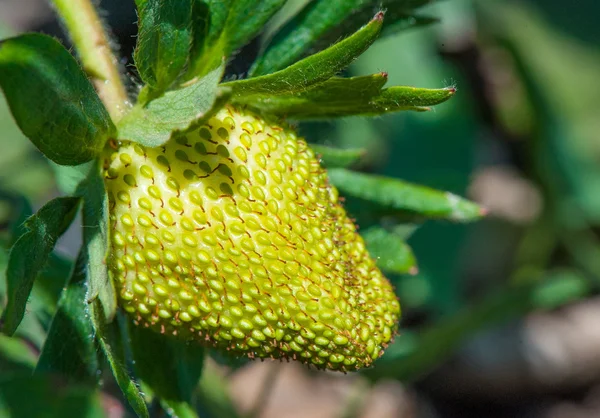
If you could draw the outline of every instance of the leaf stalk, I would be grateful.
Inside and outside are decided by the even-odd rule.
[[[106,107],[114,122],[118,121],[129,107],[130,105],[126,90],[122,81],[117,58],[113,53],[109,39],[102,22],[91,0],[51,0],[57,12],[62,19],[67,29],[71,39],[77,51],[84,70],[91,79],[97,91],[100,98]]]

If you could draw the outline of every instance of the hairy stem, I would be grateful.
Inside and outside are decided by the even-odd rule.
[[[101,99],[114,121],[118,121],[128,107],[128,97],[118,69],[118,62],[111,49],[109,39],[104,29],[103,25],[91,0],[51,0],[67,28],[85,71],[91,79]]]

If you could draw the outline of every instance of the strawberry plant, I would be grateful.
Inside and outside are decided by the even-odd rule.
[[[344,195],[370,202],[400,222],[407,219],[436,218],[462,222],[476,219],[484,213],[478,206],[452,194],[348,169],[361,151],[310,146],[295,130],[295,121],[358,116],[376,116],[399,111],[425,112],[454,95],[455,88],[429,89],[386,85],[387,73],[342,77],[343,70],[381,36],[406,26],[429,23],[414,11],[426,1],[311,1],[269,38],[246,74],[223,78],[228,64],[237,51],[253,39],[284,5],[285,0],[177,1],[136,0],[139,30],[134,57],[138,80],[133,87],[122,84],[127,75],[112,51],[110,41],[91,2],[54,0],[54,6],[69,32],[76,51],[76,59],[56,39],[34,32],[3,40],[0,46],[0,84],[16,123],[41,153],[54,163],[63,194],[47,203],[15,231],[7,269],[7,300],[0,319],[1,331],[9,337],[19,330],[33,286],[55,256],[52,249],[80,212],[83,244],[62,290],[34,373],[61,373],[67,380],[96,386],[105,361],[134,413],[146,417],[153,399],[175,416],[196,416],[193,393],[201,375],[203,360],[209,348],[240,357],[295,360],[317,368],[348,372],[372,366],[399,331],[400,303],[383,272],[408,273],[416,271],[415,256],[394,227],[371,227],[361,236],[342,204]]]

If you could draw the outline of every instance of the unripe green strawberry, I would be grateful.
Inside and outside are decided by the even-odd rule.
[[[252,357],[291,358],[323,368],[346,370],[367,366],[380,355],[395,331],[400,309],[391,285],[382,275],[367,252],[363,241],[338,201],[338,191],[328,183],[327,175],[308,145],[280,122],[229,106],[224,108],[199,129],[157,148],[146,148],[137,144],[123,143],[107,158],[105,180],[109,193],[112,249],[109,262],[121,305],[133,318],[136,324],[186,339],[192,339]]]

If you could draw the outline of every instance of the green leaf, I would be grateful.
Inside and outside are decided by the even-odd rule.
[[[328,170],[330,181],[344,194],[370,201],[398,210],[414,212],[432,218],[441,218],[456,221],[469,221],[477,219],[484,215],[485,211],[477,205],[460,197],[448,192],[439,191],[422,186],[418,186],[393,178],[365,174],[344,169],[339,168]]]
[[[357,115],[377,115],[404,110],[425,111],[429,110],[426,106],[432,106],[447,100],[454,95],[456,89],[452,87],[440,89],[429,89],[404,86],[396,86],[385,89],[381,89],[387,78],[387,74],[381,73],[369,76],[349,78],[333,78],[307,91],[297,94],[278,95],[276,96],[252,95],[239,99],[251,106],[267,112],[295,119],[307,119],[330,118]]]
[[[192,53],[190,69],[190,76],[201,75],[219,63],[223,56],[228,57],[236,50],[246,44],[262,30],[269,19],[282,7],[286,0],[205,0],[196,5],[195,10],[197,26],[194,46],[192,48]]]
[[[411,16],[411,11],[420,6],[429,2],[429,0],[316,0],[310,2],[293,18],[282,27],[270,41],[265,51],[256,61],[250,71],[252,77],[268,74],[285,68],[303,57],[308,50],[319,51],[358,29],[362,23],[368,19],[377,8],[386,10],[386,17],[383,28],[396,26],[402,20],[406,28],[418,25],[420,22]]]
[[[415,258],[411,248],[405,243],[401,237],[382,228],[378,227],[373,227],[361,232],[361,235],[372,258],[376,260],[377,266],[386,271],[398,274],[406,274],[404,273],[416,274],[418,270]]]
[[[330,13],[336,13],[339,17],[338,22],[330,22],[334,24],[310,46],[312,50],[320,50],[327,47],[337,40],[353,32],[362,25],[363,22],[371,16],[375,8],[379,8],[385,11],[385,19],[382,31],[381,36],[386,36],[398,31],[410,28],[421,26],[435,22],[435,19],[427,18],[418,18],[414,13],[415,9],[431,2],[431,0],[345,0],[346,6],[354,5],[353,9],[344,9],[333,11],[330,4]]]
[[[299,92],[303,92],[309,87],[328,80],[346,67],[368,48],[377,38],[381,29],[383,18],[383,13],[378,13],[368,24],[349,37],[335,44],[323,51],[308,57],[280,71],[268,75],[225,83],[222,85],[229,86],[233,89],[234,98],[255,94],[265,94],[272,95]]]
[[[172,408],[182,403],[190,405],[192,401],[192,396],[198,384],[200,377],[204,360],[204,348],[195,342],[186,343],[138,326],[130,326],[131,347],[136,374],[144,383],[148,385],[159,398]]]
[[[0,323],[3,333],[10,335],[14,333],[23,317],[28,299],[37,275],[44,267],[58,239],[68,228],[76,214],[79,203],[79,198],[63,197],[50,201],[39,210],[37,214],[29,218],[25,224],[28,232],[21,236],[14,245],[10,253],[7,270],[7,288],[8,300],[6,308],[2,313]]]
[[[376,0],[316,0],[309,3],[292,19],[283,26],[270,41],[266,49],[253,66],[250,72],[251,76],[264,75],[282,69],[301,58],[309,51],[320,51],[338,40],[357,30],[363,22],[371,16],[374,10],[379,9],[385,10],[386,16],[383,27],[382,35],[399,30],[399,25],[403,29],[423,25],[431,22],[413,16],[412,10],[417,7],[429,2],[429,0]]]
[[[105,314],[102,306],[98,300],[91,304],[92,312],[92,320],[96,334],[96,338],[107,360],[112,373],[125,398],[138,417],[149,418],[149,413],[145,401],[138,384],[131,375],[128,370],[126,364],[125,349],[122,338],[122,334],[119,325],[122,323],[121,318],[110,323],[105,322]]]
[[[344,149],[312,144],[310,146],[319,157],[322,165],[327,168],[345,168],[352,165],[358,161],[366,154],[366,150],[362,149]]]
[[[76,165],[93,159],[101,152],[107,139],[115,133],[115,128],[106,110],[97,95],[92,85],[75,60],[59,42],[48,36],[40,34],[27,34],[8,39],[0,43],[0,83],[14,118],[22,131],[45,156],[59,164],[68,165]]]
[[[58,309],[53,319],[35,371],[37,374],[48,372],[60,373],[72,381],[96,384],[99,378],[99,367],[96,347],[93,336],[94,331],[86,298],[86,266],[89,262],[83,249],[79,254],[68,283],[62,294],[58,304]]]
[[[142,80],[156,91],[164,91],[176,80],[182,71],[188,59],[188,54],[192,40],[192,0],[149,0],[137,3],[139,28],[137,44],[134,54],[134,60],[138,71]]]
[[[0,335],[0,366],[4,366],[3,370],[7,370],[4,367],[6,367],[5,362],[20,366],[20,367],[30,371],[34,368],[37,361],[36,355],[27,342],[21,339],[13,337],[9,337],[4,335]]]
[[[115,290],[107,268],[108,244],[109,240],[108,223],[109,210],[108,205],[108,198],[98,162],[96,162],[89,167],[88,175],[78,188],[77,194],[82,196],[83,200],[82,220],[84,225],[83,232],[84,247],[88,261],[86,269],[88,278],[88,291],[85,299],[89,302],[99,299],[106,317],[105,321],[109,322],[113,319],[117,306]]]
[[[151,101],[144,105],[137,105],[119,121],[118,139],[136,142],[149,147],[155,147],[163,145],[177,132],[185,132],[200,123],[212,114],[227,96],[228,89],[218,89],[218,84],[222,76],[223,70],[223,65],[197,81],[179,89],[167,92],[162,96]]]
[[[9,374],[5,373],[0,376],[0,416],[17,418],[21,417],[60,418],[74,417],[89,418],[106,418],[106,413],[99,392],[90,387],[78,385],[57,385],[56,376],[32,376],[28,373]]]

